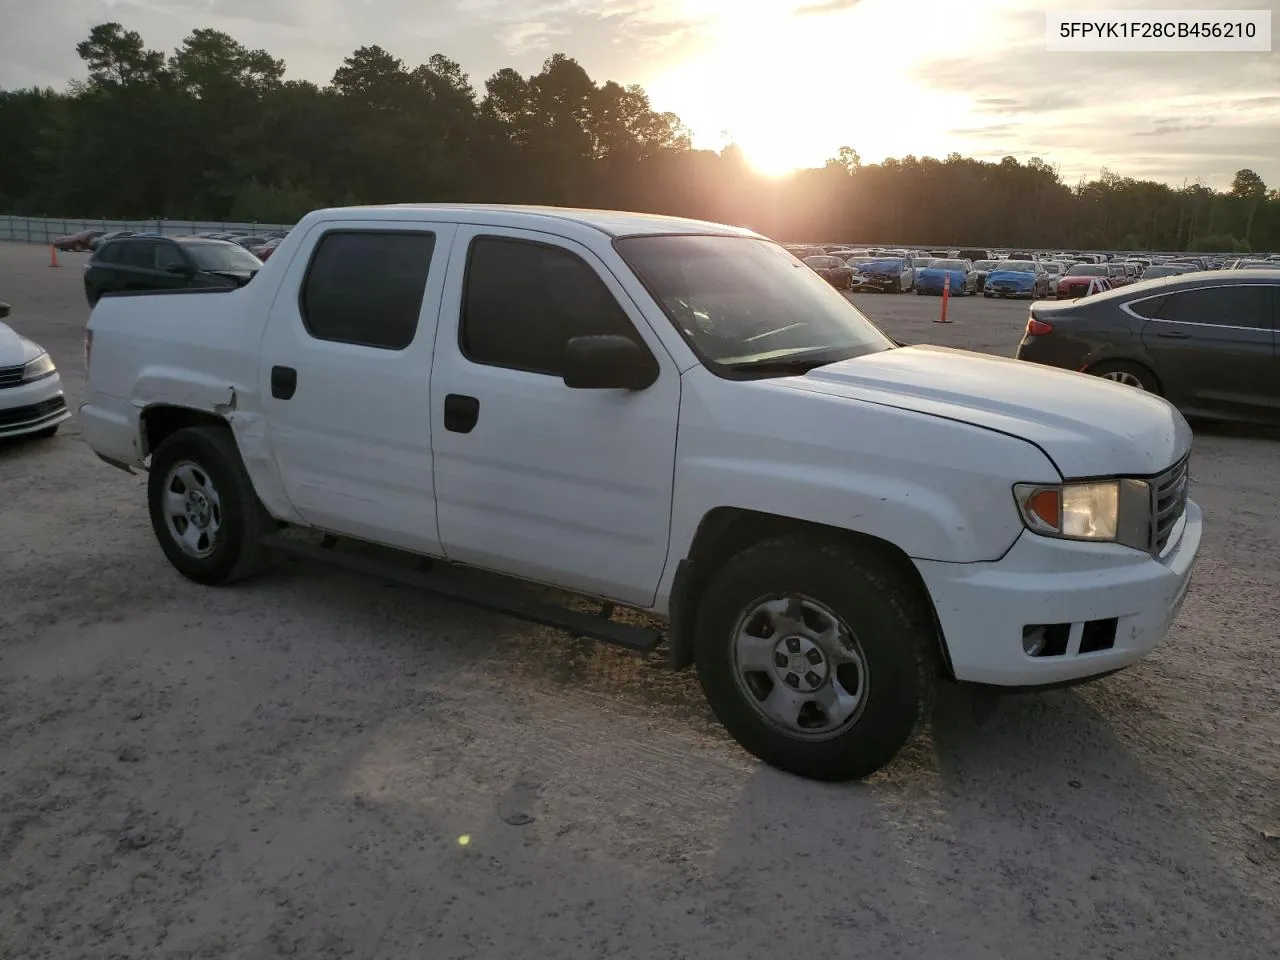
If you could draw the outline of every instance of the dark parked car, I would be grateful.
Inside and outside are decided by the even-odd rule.
[[[1034,303],[1017,358],[1088,373],[1165,397],[1188,416],[1262,422],[1280,422],[1280,358],[1276,351],[1277,329],[1280,325],[1280,273],[1261,271],[1199,272],[1137,283],[1068,303]]]
[[[833,287],[843,290],[851,289],[853,285],[853,270],[844,260],[834,256],[811,256],[804,258],[803,262],[830,283]]]
[[[260,260],[235,243],[199,238],[174,238],[133,236],[104,243],[90,259],[84,275],[84,288],[89,303],[92,307],[103,294],[130,291],[244,286],[263,265]]]

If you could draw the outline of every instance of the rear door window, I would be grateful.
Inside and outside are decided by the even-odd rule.
[[[334,230],[324,235],[316,247],[300,293],[299,308],[306,330],[317,339],[399,351],[410,345],[416,333],[436,238],[429,232]]]
[[[1157,318],[1171,322],[1270,329],[1268,288],[1258,284],[1242,284],[1181,291],[1171,295],[1160,307]]]
[[[154,244],[148,241],[127,241],[120,242],[121,249],[117,255],[117,263],[122,266],[140,269],[154,269],[155,258],[154,249]]]

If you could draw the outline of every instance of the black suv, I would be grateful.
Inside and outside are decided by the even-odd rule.
[[[262,262],[238,244],[213,239],[180,237],[176,238],[134,236],[109,241],[98,248],[88,262],[84,276],[85,293],[91,308],[105,292],[244,286],[262,266]]]

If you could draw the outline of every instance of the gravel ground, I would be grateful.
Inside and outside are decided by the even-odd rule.
[[[928,735],[867,783],[832,786],[801,781],[753,762],[715,724],[689,672],[399,588],[297,562],[230,589],[205,589],[184,580],[165,563],[147,523],[142,482],[98,462],[80,441],[74,420],[52,441],[0,446],[0,958],[520,958],[1037,957],[1275,957],[1280,937],[1280,841],[1263,833],[1280,830],[1280,669],[1273,655],[1280,616],[1280,508],[1271,492],[1280,463],[1280,436],[1254,430],[1205,429],[1198,434],[1193,488],[1208,521],[1196,582],[1169,639],[1146,661],[1109,679],[1068,691],[994,697],[956,686],[944,689]],[[73,404],[83,396],[81,255],[64,254],[54,271],[44,248],[0,244],[0,298],[15,305],[11,324],[53,351]],[[938,299],[865,295],[858,302],[894,336],[1010,354],[1026,315],[1025,303],[952,300],[952,326],[933,325]]]

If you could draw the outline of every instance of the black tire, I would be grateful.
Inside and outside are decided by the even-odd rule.
[[[260,545],[261,538],[277,526],[256,495],[230,431],[214,425],[180,429],[164,440],[153,456],[148,481],[148,503],[153,530],[166,556],[177,570],[191,580],[208,585],[227,583],[252,574],[266,564],[267,553]],[[164,504],[166,482],[172,469],[185,460],[206,477],[217,494],[219,526],[210,552],[201,558],[182,550],[166,516]]]
[[[1091,367],[1087,370],[1089,374],[1110,379],[1117,379],[1121,376],[1137,381],[1124,384],[1159,396],[1163,395],[1159,380],[1149,368],[1137,363],[1126,361],[1105,361]]]
[[[60,425],[56,424],[38,431],[32,435],[37,439],[51,439],[57,434],[59,426]]]
[[[937,642],[931,607],[915,586],[877,553],[832,541],[803,537],[790,537],[762,542],[731,558],[713,577],[699,601],[695,630],[695,661],[701,686],[718,719],[745,750],[772,766],[813,780],[840,781],[864,778],[887,764],[922,726],[931,712],[938,673]],[[818,602],[851,628],[865,664],[864,704],[846,728],[821,740],[790,734],[761,714],[735,674],[734,642],[739,623],[751,609],[767,598],[798,595]]]

